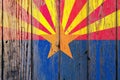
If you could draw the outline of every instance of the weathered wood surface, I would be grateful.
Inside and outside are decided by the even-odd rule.
[[[70,58],[66,56],[62,53],[61,59],[60,70],[61,75],[60,76],[60,80],[75,80],[73,79],[82,80],[87,80],[87,58],[88,60],[87,55],[87,51],[88,53],[87,48],[87,41],[75,41],[70,44],[72,53],[73,53],[74,59],[73,60],[69,59]]]
[[[59,65],[60,63],[60,80],[75,80],[73,79],[80,80],[87,80],[87,58],[88,60],[87,56],[88,52],[87,45],[87,40],[80,40],[82,41],[76,40],[78,41],[73,41],[69,44],[73,57],[73,59],[72,59],[67,56],[62,52],[61,51],[60,61]],[[72,9],[74,11],[70,14],[72,15],[75,15],[75,17],[77,16],[76,12],[82,9],[82,8],[85,4],[86,0],[75,0],[75,5],[76,4],[74,7],[77,7]],[[74,3],[70,3],[74,1],[74,0],[68,1],[70,0],[66,0],[65,3],[64,7],[67,6],[69,6],[66,8],[68,8]],[[87,15],[87,13],[81,12],[80,18],[82,18],[83,15]],[[67,11],[65,12],[69,14],[69,10],[65,10]],[[61,0],[61,1],[61,3],[63,3],[62,1],[64,1],[65,0]],[[87,7],[85,9],[87,12]],[[72,17],[69,18],[72,19]]]
[[[26,37],[30,37],[32,36],[24,35],[24,28],[26,27],[30,27],[32,26],[25,25],[25,24],[21,22],[22,17],[27,16],[27,13],[22,13],[22,9],[20,9],[15,0],[2,0],[3,13],[2,18],[3,16],[3,25],[1,26],[6,27],[11,27],[9,28],[4,28],[0,31],[3,31],[3,40],[1,39],[3,42],[2,48],[1,49],[5,52],[1,53],[3,54],[3,60],[1,64],[2,64],[2,73],[3,73],[1,77],[2,80],[30,80],[31,78],[31,40],[23,41],[22,38]],[[19,2],[21,2],[21,5],[27,5],[26,8],[30,7],[32,6],[27,6],[30,4],[24,4],[24,1],[23,0]],[[31,20],[31,18],[28,18],[28,20]]]
[[[42,22],[43,20],[41,13],[45,13],[44,15],[50,24],[55,26],[57,31],[56,40],[53,41],[54,44],[55,42],[58,49],[61,46],[59,41],[62,35],[59,35],[61,27],[61,15],[63,18],[63,12],[61,8],[63,8],[63,1],[67,1],[66,6],[70,4],[70,6],[68,6],[68,10],[72,9],[71,5],[74,5],[70,2],[74,2],[74,0],[52,0],[48,1],[50,5],[51,13],[47,8],[46,10],[46,5],[45,0],[0,0],[0,80],[120,80],[120,11],[116,11],[120,9],[120,0],[75,0],[75,6],[74,4],[75,9],[73,9],[71,15],[77,16],[76,12],[82,10],[83,5],[87,2],[87,4],[83,11],[79,15],[79,21],[86,16],[85,20],[83,19],[83,26],[87,25],[85,38],[72,41],[69,45],[70,47],[73,58],[72,59],[61,51],[57,52],[57,50],[53,49],[56,53],[50,58],[48,58],[49,51],[52,44],[44,38],[46,38],[37,30],[43,29],[42,25],[50,26],[46,23]],[[44,37],[41,39],[41,40],[33,34]],[[52,15],[52,20],[47,16],[48,15]],[[54,12],[55,8],[57,11],[57,16]],[[65,11],[69,16],[69,11]],[[37,29],[33,26],[36,26],[38,29]],[[72,16],[71,18],[76,18]],[[48,32],[50,29],[48,27]],[[70,28],[68,31],[69,32]]]
[[[116,69],[117,71],[117,75],[116,76],[118,80],[120,79],[120,12],[117,12],[117,16],[116,14],[117,20],[117,26],[118,26],[116,30],[117,30],[117,47],[116,51],[117,49],[117,54],[116,58],[118,59],[116,59],[117,63],[115,64],[117,64]],[[120,6],[119,3],[120,5],[120,0],[117,0],[117,10],[120,10]]]
[[[89,63],[89,80],[116,80],[116,53],[117,55],[116,50],[116,27],[115,28],[114,30],[111,30],[103,34],[102,36],[105,36],[110,39],[111,36],[113,38],[109,41],[107,41],[101,38],[105,38],[100,36],[100,32],[96,32],[96,35],[91,33],[92,31],[101,29],[103,28],[104,29],[110,26],[116,26],[116,19],[116,13],[112,15],[111,14],[109,18],[107,17],[103,17],[105,16],[107,12],[106,12],[107,10],[105,9],[109,9],[108,13],[110,13],[113,9],[115,12],[116,8],[116,2],[112,0],[106,0],[106,2],[101,5],[99,9],[98,14],[97,14],[93,16],[89,16],[88,18],[88,22],[89,24],[96,19],[100,19],[94,24],[89,26],[88,27],[89,36],[88,34],[89,45],[88,43],[89,51],[89,60],[90,58]],[[89,10],[88,14],[91,10],[91,9],[95,8],[96,7],[94,6],[99,4],[99,0],[98,1],[90,3],[89,1],[89,5],[88,12]],[[107,7],[106,5],[107,3]],[[95,14],[94,12],[93,14]],[[110,20],[112,21],[109,21]]]
[[[58,71],[59,65],[59,51],[56,55],[49,59],[48,57],[49,49],[50,49],[51,43],[50,43],[46,40],[38,41],[40,40],[35,40],[32,45],[33,47],[33,65],[34,63],[33,68],[33,80],[58,80],[59,78],[59,69]],[[35,10],[38,8],[41,12],[42,13],[45,13],[44,16],[50,15],[46,12],[49,10],[46,10],[46,5],[44,0],[33,0],[32,5],[32,15],[35,15],[36,10],[35,12]],[[49,4],[53,6],[52,8],[54,11],[55,7],[56,7],[56,8],[59,12],[59,8],[58,6],[57,8],[57,4],[54,4],[55,3],[52,0],[47,2],[51,2]],[[37,16],[41,13],[37,13],[36,14],[36,15],[38,18],[40,22],[42,21],[41,17]],[[55,28],[57,28],[58,30],[59,25],[56,25],[60,23],[56,23]],[[55,18],[57,22],[58,16],[53,15],[53,17],[55,17]],[[58,0],[55,0],[56,2],[57,3]],[[53,13],[51,14],[55,14],[55,13],[51,11]],[[31,22],[34,24],[34,21]],[[57,40],[53,41],[56,42],[56,41]],[[37,6],[37,8],[35,7]],[[42,8],[43,6],[43,10]],[[59,6],[59,3],[58,5]]]
[[[2,75],[2,43],[1,39],[2,41],[2,36],[0,36],[0,80],[3,80],[1,79]],[[1,9],[0,14],[0,28],[2,25],[2,1],[0,0],[0,11]],[[1,33],[2,29],[1,27],[0,30],[0,34],[2,34],[2,31]]]

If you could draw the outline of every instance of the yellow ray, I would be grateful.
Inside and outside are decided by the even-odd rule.
[[[0,10],[0,27],[2,26],[2,10]],[[1,9],[1,3],[0,5],[0,9]]]
[[[75,0],[63,0],[65,1],[63,14],[62,23],[63,31],[65,29],[69,16],[73,6],[75,2]]]
[[[29,11],[28,9],[31,8],[31,4],[30,6],[31,2],[30,0],[25,0],[22,2],[22,6],[19,0],[16,0],[22,7],[23,8],[27,11],[30,13],[28,14],[30,14],[37,20],[49,31],[53,34],[55,34],[54,30],[52,28],[43,15],[36,6],[32,1],[32,14],[30,9]]]
[[[120,26],[120,11],[118,11],[117,13],[118,19],[117,17],[118,21],[117,19],[118,23],[118,26]]]
[[[18,28],[16,27],[23,29],[24,33],[25,32],[31,33],[31,25],[26,23],[27,22],[22,21],[18,19],[14,16],[9,15],[8,13],[4,11],[4,15],[3,13],[4,17],[3,21],[4,21],[3,27],[14,29]],[[43,36],[41,35],[47,35],[47,33],[39,29],[34,26],[32,26],[33,32],[33,34],[39,35]],[[16,24],[17,25],[13,25],[10,23],[13,23],[13,20]],[[0,24],[1,27],[3,25],[1,24]],[[18,22],[19,24],[17,27]]]
[[[87,15],[92,13],[98,7],[103,3],[103,0],[89,0],[89,3],[92,3],[92,4],[94,6],[93,8],[89,7],[91,9],[89,11],[89,14],[88,11],[87,12],[88,2],[83,7],[79,13],[78,14],[75,18],[69,27],[68,27],[67,31],[65,32],[65,34],[69,34],[70,31],[72,31],[81,21],[87,17]],[[88,13],[88,14],[87,13]]]
[[[45,2],[50,13],[53,23],[55,27],[58,26],[58,20],[57,9],[56,0],[45,0]]]
[[[112,28],[115,28],[116,26],[116,12],[113,13],[107,16],[106,17],[99,20],[92,24],[88,25],[89,29],[89,33],[91,33],[104,30]],[[78,31],[72,34],[73,35],[82,35],[87,34],[87,26]],[[120,10],[118,11],[119,13],[120,11]],[[118,25],[119,27],[120,25],[120,24]]]
[[[31,33],[31,27],[32,27],[32,34],[35,34],[40,36],[47,35],[47,33],[35,27],[36,26],[30,26],[32,25],[25,23],[27,22],[22,21],[22,24],[18,25],[23,27],[21,28],[23,28],[25,32],[27,32]]]

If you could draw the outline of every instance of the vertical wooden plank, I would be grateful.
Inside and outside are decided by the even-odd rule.
[[[32,36],[32,27],[31,23],[32,21],[31,16],[32,18],[31,11],[32,7],[31,2],[31,0],[28,1],[24,0],[19,0],[19,2],[17,2],[18,6],[18,11],[17,9],[18,13],[18,16],[21,16],[17,18],[19,18],[19,20],[21,20],[19,24],[17,25],[19,26],[21,30],[19,31],[21,31],[21,35],[20,48],[20,63],[21,61],[20,68],[20,79],[27,80],[31,80],[32,75],[31,75],[32,73],[31,71],[32,67],[31,61],[32,63],[31,57],[32,59],[31,55],[32,51],[31,49],[32,39],[31,34]],[[21,12],[19,10],[20,8]],[[19,25],[20,24],[22,25]]]
[[[76,40],[70,43],[70,47],[73,57],[73,59],[69,58],[68,56],[64,55],[65,54],[61,52],[62,56],[61,55],[61,59],[60,74],[61,75],[60,78],[62,80],[75,80],[73,79],[80,80],[87,80],[87,42],[86,40],[80,41]]]
[[[4,0],[3,3],[4,3],[3,6],[3,11],[4,9],[3,16],[3,30],[4,38],[3,36],[4,40],[4,57],[3,55],[4,63],[4,70],[3,68],[4,74],[3,73],[4,80],[31,80],[31,66],[30,68],[31,64],[31,40],[26,40],[30,37],[32,37],[29,35],[24,33],[30,32],[29,31],[29,26],[31,30],[31,25],[25,24],[28,22],[23,22],[24,19],[29,20],[27,21],[31,20],[28,15],[27,11],[26,9],[26,13],[23,13],[24,10],[22,8],[21,9],[19,4],[18,6],[18,3],[14,0]],[[24,4],[24,0],[20,0],[21,4],[22,5],[26,5],[27,9],[29,10],[31,9],[29,5],[29,2],[28,4]]]
[[[59,4],[58,0],[32,0],[32,17],[33,15],[32,21],[32,25],[35,26],[31,28],[33,28],[36,27],[45,32],[49,31],[49,33],[45,34],[40,33],[34,29],[32,29],[32,33],[36,32],[36,34],[38,34],[39,39],[35,39],[37,38],[33,37],[34,40],[32,41],[33,49],[33,54],[32,52],[33,58],[33,73],[32,71],[33,76],[33,80],[59,80],[58,77],[58,67],[59,61],[58,63],[59,56],[57,52],[57,51],[56,47],[55,48],[51,46],[53,45],[53,46],[58,46],[54,44],[58,44],[56,42],[57,38],[56,33],[57,35],[57,30],[56,30],[55,34],[53,30],[57,28],[58,28],[59,24],[58,22],[59,18],[58,20],[58,15],[57,10],[60,8],[56,6],[60,5]],[[51,35],[52,37],[54,33],[55,36],[51,38]],[[50,50],[50,48],[52,53],[49,54]],[[36,23],[39,22],[40,24]],[[34,19],[35,17],[36,21]],[[42,36],[43,38],[40,37]],[[51,39],[50,41],[48,40]],[[53,54],[55,55],[50,55]]]
[[[0,2],[0,80],[2,80],[2,73],[1,75],[2,71],[2,0]]]
[[[72,58],[67,55],[65,55],[67,54],[61,51],[60,66],[60,80],[87,80],[87,54],[88,50],[87,49],[87,42],[86,38],[82,39],[81,38],[83,37],[81,37],[77,39],[75,38],[74,37],[73,41],[71,41],[68,45],[72,54]],[[87,15],[87,8],[86,4],[87,4],[86,0],[61,0],[61,7],[63,11],[61,11],[62,13],[61,12],[62,16],[61,19],[62,19],[61,23],[63,27],[63,30],[65,26],[66,32],[64,33],[71,32],[69,31],[73,29],[77,26],[82,27],[80,23],[82,23],[83,20],[86,19]],[[69,42],[70,37],[72,37],[72,34],[64,34],[66,35],[66,40],[67,38]],[[62,44],[68,44],[64,41],[64,38],[62,38],[61,41],[63,41]],[[84,25],[87,25],[87,23],[88,22],[84,21]],[[81,35],[81,31],[78,35],[77,33],[78,36]],[[85,33],[85,37],[87,34],[88,33]],[[69,37],[68,39],[67,37],[68,35]],[[78,27],[77,32],[79,29]],[[68,19],[67,17],[68,15]]]
[[[120,0],[117,0],[117,15],[116,13],[117,21],[117,50],[116,48],[117,52],[117,70],[116,68],[117,72],[117,80],[120,80],[120,7],[119,3],[120,5]]]
[[[95,6],[99,4],[100,1],[103,1],[103,3],[100,7],[93,11],[92,16],[91,14],[88,18],[89,21],[88,22],[89,41],[89,72],[89,80],[116,80],[116,0],[96,0],[98,1],[89,2],[89,11],[90,13],[91,9],[95,9]],[[87,0],[89,1],[91,0]]]
[[[19,45],[18,43],[20,42],[16,43],[16,40],[13,40],[13,35],[16,35],[16,31],[12,31],[11,29],[5,29],[5,27],[12,27],[16,28],[17,26],[16,27],[17,22],[15,21],[16,19],[10,16],[9,13],[5,12],[5,10],[9,10],[7,11],[11,13],[16,13],[16,4],[13,4],[16,2],[12,0],[9,0],[11,1],[5,0],[3,2],[3,12],[4,10],[3,15],[3,28],[4,26],[3,30],[3,34],[5,34],[7,35],[3,37],[4,43],[4,53],[3,60],[4,58],[4,62],[3,66],[4,64],[3,73],[4,71],[3,77],[5,80],[12,79],[13,79],[13,80],[18,78],[19,80],[19,73],[18,75],[19,71],[19,60],[20,62],[19,57],[19,51],[18,53],[19,49]],[[9,38],[9,40],[7,39],[5,38]]]

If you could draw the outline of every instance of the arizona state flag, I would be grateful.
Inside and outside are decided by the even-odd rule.
[[[33,80],[115,80],[119,80],[120,78],[120,22],[120,0],[3,0],[2,8],[1,11],[3,16],[2,19],[2,23],[0,23],[1,29],[1,34],[4,33],[4,36],[0,35],[4,40],[12,40],[31,41],[31,45],[29,45],[31,48],[30,52],[32,53],[32,65],[31,63],[32,68],[31,75]],[[13,31],[12,35],[10,37],[10,31]],[[14,25],[10,24],[13,22],[17,24]]]

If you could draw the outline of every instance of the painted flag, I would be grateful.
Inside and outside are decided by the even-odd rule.
[[[1,33],[5,33],[3,39],[6,40],[12,40],[31,41],[32,45],[31,43],[32,51],[31,49],[33,59],[32,64],[32,72],[31,72],[33,80],[113,80],[120,79],[120,59],[119,61],[120,54],[120,50],[119,52],[120,46],[120,4],[120,0],[10,0],[12,1],[7,0],[3,0],[3,21],[4,22],[0,23],[1,29],[0,28]],[[13,31],[14,35],[10,36],[10,32]],[[11,22],[15,22],[17,24],[13,25],[12,26]],[[10,5],[14,3],[14,6]],[[0,37],[4,35],[1,34]],[[2,13],[2,8],[1,11]]]

